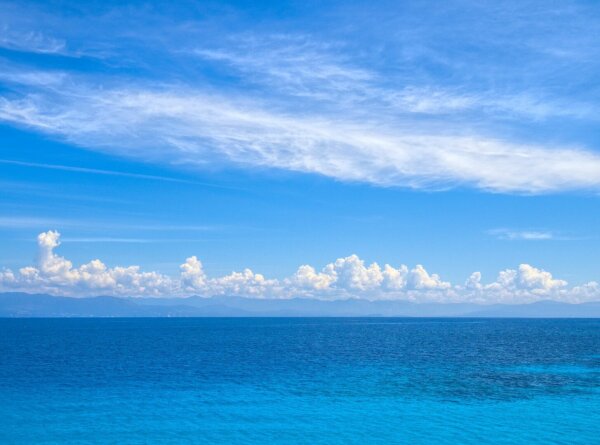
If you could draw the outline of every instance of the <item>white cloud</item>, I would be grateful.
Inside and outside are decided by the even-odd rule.
[[[442,281],[437,274],[429,274],[422,265],[418,265],[413,269],[411,270],[407,280],[407,285],[410,289],[414,289],[418,290],[422,289],[437,290],[447,289],[451,287],[450,283]]]
[[[473,272],[465,282],[465,288],[470,291],[475,290],[481,290],[482,286],[481,282],[482,276],[481,272]]]
[[[94,260],[77,268],[68,260],[58,255],[54,251],[60,244],[58,231],[49,231],[39,234],[38,239],[38,265],[21,268],[16,275],[11,271],[4,271],[1,277],[1,286],[4,290],[15,289],[34,292],[48,292],[53,294],[76,295],[95,295],[107,293],[113,295],[166,295],[173,291],[173,281],[168,277],[155,272],[142,272],[138,266],[108,268],[101,260]]]
[[[493,301],[518,303],[531,302],[542,299],[562,300],[576,302],[591,300],[600,298],[600,293],[585,292],[598,289],[594,288],[593,283],[589,283],[581,287],[568,288],[566,281],[554,278],[552,274],[527,264],[522,264],[516,269],[507,269],[500,272],[495,282],[488,284],[481,284],[481,272],[474,272],[467,280],[462,290],[468,294],[473,301]]]
[[[101,175],[126,177],[149,180],[195,184],[195,182],[182,179],[161,176],[141,174],[126,172],[111,170],[106,170],[91,168],[53,164],[47,164],[4,159],[0,159],[0,164],[16,165],[17,166],[37,168],[53,170],[58,170],[77,173],[83,173]]]
[[[181,274],[181,284],[185,290],[192,291],[203,288],[206,283],[206,274],[204,273],[202,264],[195,255],[186,259],[186,262],[180,266]]]
[[[516,291],[525,290],[540,294],[545,294],[567,285],[566,281],[554,279],[549,272],[543,271],[526,264],[521,264],[517,270],[508,269],[500,272],[496,282],[487,287],[493,289],[512,290]]]
[[[445,20],[442,31],[436,15],[416,8],[423,26],[413,27],[410,16],[388,19],[386,11],[375,8],[372,14],[383,14],[377,32],[357,39],[353,31],[374,17],[342,22],[334,42],[331,33],[292,27],[297,34],[260,32],[237,35],[228,22],[216,20],[213,27],[192,20],[181,22],[181,17],[165,17],[122,10],[119,14],[92,14],[83,7],[79,20],[39,8],[10,7],[5,13],[6,26],[0,27],[0,46],[25,51],[68,54],[66,39],[90,51],[110,50],[112,63],[85,72],[42,70],[23,60],[19,66],[0,61],[0,80],[6,85],[0,98],[0,120],[28,127],[90,148],[139,159],[195,168],[224,164],[255,168],[273,168],[324,175],[339,180],[364,182],[385,186],[443,188],[462,186],[501,192],[543,193],[577,189],[600,190],[600,156],[591,142],[553,144],[515,136],[526,133],[539,138],[541,134],[536,124],[545,119],[571,119],[572,128],[563,121],[544,140],[582,140],[589,131],[576,125],[597,124],[598,107],[591,90],[598,58],[591,57],[598,45],[592,31],[597,27],[592,14],[578,7],[566,12],[546,11],[542,21],[529,4],[519,16],[523,21],[497,20],[506,11],[492,7],[481,8],[477,21],[467,20],[457,11],[446,11],[457,20]],[[437,45],[443,33],[447,45],[468,46],[474,51],[447,51]],[[156,40],[147,28],[148,23],[165,28]],[[111,32],[87,33],[89,22],[98,30],[110,28]],[[87,173],[122,174],[88,169]],[[564,60],[564,55],[574,52],[580,56]],[[35,32],[43,22],[45,33]],[[68,166],[44,167],[68,170]],[[126,70],[114,69],[124,62]],[[51,31],[65,38],[50,37]]]
[[[360,259],[357,255],[352,255],[348,257],[337,259],[334,263],[328,264],[324,269],[325,273],[333,277],[336,287],[343,289],[363,291],[375,288],[379,286],[383,278],[380,267],[377,263],[373,263],[369,266],[365,266],[364,261]]]
[[[123,296],[177,296],[200,295],[206,297],[224,295],[258,298],[285,298],[302,297],[328,300],[349,298],[403,300],[418,302],[435,301],[439,302],[522,303],[548,299],[572,302],[600,300],[600,287],[596,281],[569,288],[567,281],[553,277],[551,273],[523,263],[516,269],[507,269],[500,272],[495,282],[484,284],[480,272],[475,272],[461,285],[454,285],[429,272],[420,264],[410,270],[405,264],[395,267],[388,264],[381,267],[376,263],[367,264],[356,255],[340,258],[317,271],[313,266],[303,265],[291,276],[282,280],[268,278],[249,269],[219,277],[208,277],[199,259],[195,256],[188,257],[180,267],[180,276],[170,277],[157,272],[143,272],[139,266],[109,267],[97,259],[77,267],[54,251],[60,246],[60,234],[54,230],[38,235],[38,261],[36,265],[23,267],[16,272],[9,270],[0,271],[0,291],[15,291],[38,292],[72,296],[110,295]]]
[[[288,284],[301,290],[313,290],[320,291],[328,289],[335,282],[336,277],[329,273],[316,272],[315,268],[309,265],[301,265],[292,277],[288,280]]]
[[[311,265],[301,265],[294,275],[285,282],[288,288],[300,293],[307,292],[311,295],[316,295],[331,298],[338,298],[342,296],[365,295],[377,298],[395,295],[399,292],[418,290],[440,291],[451,287],[450,283],[444,282],[435,274],[430,275],[420,264],[410,271],[406,265],[402,265],[397,268],[387,264],[382,268],[376,263],[366,265],[356,254],[347,257],[338,259],[334,262],[326,265],[321,272],[317,272]]]
[[[232,164],[249,168],[272,168],[324,175],[338,180],[367,182],[375,185],[421,188],[435,188],[464,185],[492,191],[534,193],[552,192],[573,189],[600,190],[600,155],[592,151],[568,147],[550,147],[509,142],[481,136],[444,134],[438,130],[412,129],[409,124],[374,122],[348,113],[342,118],[319,114],[291,112],[262,105],[257,102],[210,95],[199,91],[172,89],[161,91],[117,89],[71,91],[66,87],[62,91],[15,99],[0,99],[0,119],[64,137],[75,143],[108,152],[154,162],[162,162],[204,169],[207,165]]]
[[[199,48],[191,51],[192,54],[207,60],[230,66],[254,82],[265,84],[291,94],[316,99],[345,99],[349,95],[354,99],[359,99],[370,86],[370,81],[377,77],[372,71],[354,66],[339,55],[339,51],[324,43],[317,43],[307,36],[277,35],[261,38],[250,35],[230,37],[230,47],[215,49]]]
[[[84,219],[63,219],[34,216],[8,216],[4,217],[0,216],[0,228],[16,229],[31,228],[42,228],[50,226],[57,227],[82,227],[98,229],[120,229],[137,232],[141,231],[160,232],[208,232],[221,230],[228,226],[204,225],[175,225],[167,222],[145,223],[136,224],[134,223],[127,224],[115,223],[108,221],[103,221]],[[88,242],[111,241],[111,238],[70,238],[64,241],[75,242]],[[130,238],[120,240],[124,242],[129,241],[143,241],[143,239]],[[113,237],[112,241],[120,241]],[[154,243],[158,240],[153,238]]]
[[[521,230],[499,229],[488,230],[489,234],[499,239],[508,240],[540,241],[547,240],[567,239],[550,231],[542,230]]]
[[[204,295],[234,295],[263,298],[266,297],[280,297],[281,293],[277,292],[279,287],[278,280],[272,279],[266,279],[262,274],[256,273],[249,269],[245,269],[241,272],[234,272],[225,276],[209,280],[208,285],[204,291]]]
[[[559,100],[524,92],[512,93],[489,91],[467,92],[464,88],[439,86],[419,83],[414,85],[398,82],[398,86],[391,87],[386,76],[373,70],[359,67],[356,62],[345,56],[344,45],[316,42],[308,36],[279,35],[263,36],[244,35],[231,37],[225,46],[211,49],[204,48],[194,49],[191,53],[208,61],[231,67],[246,80],[300,98],[306,98],[354,107],[366,107],[373,112],[396,113],[415,113],[431,115],[447,115],[451,113],[475,111],[492,115],[500,114],[505,118],[509,117],[528,118],[537,120],[551,117],[566,116],[577,118],[595,118],[595,107],[585,104],[567,106]]]
[[[24,32],[11,29],[6,26],[0,26],[0,47],[12,50],[44,54],[66,54],[66,45],[64,40],[54,38],[54,37],[47,36],[40,32],[30,31]]]
[[[61,219],[41,217],[23,216],[0,216],[0,227],[3,228],[19,229],[26,228],[41,228],[51,226],[64,226],[68,227],[75,226],[77,223]]]

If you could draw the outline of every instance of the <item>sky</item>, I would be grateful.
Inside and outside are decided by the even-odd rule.
[[[522,1],[506,2],[447,1],[375,2],[340,1],[134,2],[86,1],[0,2],[0,291],[45,292],[65,296],[116,295],[139,296],[237,295],[255,297],[368,298],[425,301],[527,302],[548,299],[577,302],[600,300],[600,112],[600,4],[592,1]]]

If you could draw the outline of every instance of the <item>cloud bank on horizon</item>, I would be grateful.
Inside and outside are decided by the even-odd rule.
[[[397,5],[397,14],[390,16],[387,8],[360,9],[333,7],[341,25],[325,33],[316,13],[314,29],[306,17],[297,17],[299,25],[277,31],[278,19],[264,29],[239,11],[235,17],[222,11],[189,19],[166,8],[162,17],[158,7],[133,11],[112,4],[103,15],[74,7],[80,16],[65,16],[38,6],[25,12],[14,4],[0,16],[11,26],[0,27],[0,47],[15,52],[60,60],[59,69],[21,57],[17,63],[0,57],[0,121],[47,134],[85,148],[135,159],[190,169],[223,168],[272,169],[322,175],[336,180],[421,189],[464,187],[503,193],[546,193],[573,190],[600,190],[600,152],[589,139],[580,137],[598,124],[597,88],[589,88],[599,67],[600,40],[595,37],[597,9],[586,3],[540,8],[533,4],[516,2],[510,7],[474,4],[430,7]],[[164,32],[157,35],[146,27],[155,22]],[[344,22],[363,32],[344,33]],[[34,25],[44,20],[43,32]],[[523,43],[515,49],[515,39]],[[90,27],[101,31],[88,33]]]
[[[483,284],[481,273],[474,271],[463,284],[451,284],[436,274],[430,274],[421,264],[409,269],[406,265],[394,266],[386,264],[382,267],[375,263],[368,265],[356,255],[340,258],[318,271],[311,265],[301,265],[294,274],[282,280],[270,279],[249,269],[214,278],[206,276],[201,261],[194,255],[181,264],[179,276],[173,277],[156,272],[143,272],[139,266],[117,267],[110,268],[97,259],[76,267],[67,259],[57,254],[55,250],[60,244],[60,235],[56,230],[38,234],[38,265],[21,267],[18,271],[6,270],[0,271],[0,291],[18,291],[78,297],[103,295],[143,297],[230,296],[239,296],[251,298],[290,298],[299,297],[329,300],[356,298],[371,300],[388,299],[428,302],[525,303],[548,299],[575,303],[600,300],[600,284],[593,282],[571,287],[566,281],[554,278],[552,274],[523,263],[516,269],[507,269],[500,272],[493,283]]]

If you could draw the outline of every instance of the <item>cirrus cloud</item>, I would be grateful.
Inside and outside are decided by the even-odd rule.
[[[321,175],[344,181],[364,182],[376,185],[418,188],[445,188],[462,185],[495,192],[542,193],[581,189],[600,190],[600,154],[579,147],[549,146],[514,142],[469,133],[453,134],[442,131],[414,131],[408,123],[369,122],[365,117],[348,114],[343,118],[317,113],[302,114],[262,104],[258,101],[212,95],[198,90],[174,87],[160,90],[123,88],[95,90],[84,87],[74,87],[63,88],[17,98],[0,98],[0,119],[64,138],[78,145],[146,161],[167,163],[200,169],[212,165],[233,165],[245,168],[270,168]]]
[[[389,13],[388,8],[376,8],[358,18],[341,4],[335,34],[303,23],[278,31],[281,22],[255,27],[255,19],[238,28],[212,11],[196,16],[169,16],[168,11],[132,11],[125,7],[104,15],[83,6],[79,19],[41,6],[6,6],[0,31],[0,47],[29,52],[32,58],[0,59],[0,120],[59,138],[85,148],[194,170],[219,166],[253,169],[273,169],[323,175],[336,180],[361,182],[382,186],[441,189],[459,186],[504,193],[548,193],[575,190],[600,190],[600,155],[593,135],[599,118],[596,82],[598,65],[597,15],[593,7],[580,5],[560,9],[521,1],[507,8],[489,5],[477,9],[475,21],[471,9],[452,2],[441,11],[426,3],[409,8],[415,16]],[[34,61],[41,54],[88,54],[97,53],[97,64],[60,63],[54,71]],[[519,20],[507,19],[505,11],[518,12]],[[309,16],[323,19],[319,10]],[[370,32],[355,33],[362,25]],[[381,17],[374,26],[372,14]],[[79,52],[65,50],[74,45]]]

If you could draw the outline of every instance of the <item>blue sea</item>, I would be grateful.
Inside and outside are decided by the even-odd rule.
[[[108,443],[113,444],[491,444],[600,444],[600,320],[423,319],[207,318],[172,319],[0,319],[0,444]]]

